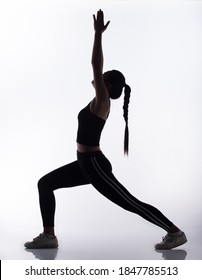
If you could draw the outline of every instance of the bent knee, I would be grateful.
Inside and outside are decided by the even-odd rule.
[[[46,176],[43,176],[43,177],[39,179],[37,186],[38,186],[38,190],[41,191],[48,188],[49,186],[50,188],[50,185],[48,181]]]

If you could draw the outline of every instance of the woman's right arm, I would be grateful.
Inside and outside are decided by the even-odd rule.
[[[109,20],[105,26],[104,21],[104,15],[103,13],[100,9],[97,13],[97,19],[94,14],[93,16],[94,20],[94,27],[95,31],[94,40],[91,63],[92,63],[94,79],[94,83],[96,94],[96,103],[105,102],[109,98],[107,89],[104,82],[103,75],[103,61],[102,40],[102,33],[105,31],[109,24]]]

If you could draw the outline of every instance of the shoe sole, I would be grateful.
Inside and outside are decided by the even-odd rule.
[[[31,244],[27,244],[25,243],[24,245],[26,249],[45,249],[58,248],[58,244],[49,244],[43,245],[45,244],[41,245],[43,244],[36,246],[38,245]]]
[[[55,249],[59,247],[57,246],[32,246],[28,247],[30,246],[25,246],[26,249]]]

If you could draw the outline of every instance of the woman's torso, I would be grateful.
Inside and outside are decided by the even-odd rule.
[[[94,98],[89,105],[89,108],[91,113],[99,118],[105,122],[107,119],[109,114],[110,108],[110,100],[108,103],[102,104],[96,104],[95,98]],[[99,151],[100,149],[100,145],[88,145],[82,144],[77,142],[77,150],[82,153],[86,153],[90,152]]]

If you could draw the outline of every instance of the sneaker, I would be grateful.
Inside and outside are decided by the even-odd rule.
[[[164,237],[162,238],[162,242],[155,245],[155,249],[160,250],[168,250],[179,246],[182,245],[187,242],[187,239],[184,233],[185,232],[180,232],[182,233],[178,235],[170,233],[169,233]]]
[[[43,233],[40,234],[40,235],[33,239],[33,241],[29,242],[27,242],[23,245],[28,249],[38,249],[53,248],[57,248],[58,246],[58,241],[56,236],[54,237],[50,235]]]

